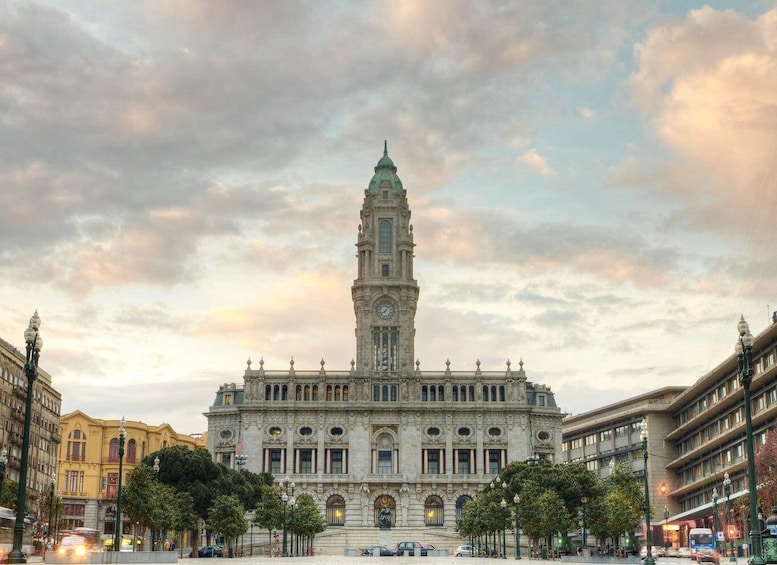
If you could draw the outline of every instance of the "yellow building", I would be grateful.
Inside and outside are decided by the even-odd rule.
[[[119,420],[106,420],[93,418],[77,410],[61,416],[60,423],[62,441],[59,448],[56,482],[60,503],[58,528],[60,532],[79,527],[94,528],[105,534],[114,534],[116,497],[118,485],[119,465]],[[125,447],[122,471],[122,485],[126,485],[130,473],[144,457],[161,449],[182,445],[192,450],[206,447],[202,436],[176,433],[169,424],[150,425],[137,421],[125,421]],[[126,518],[121,521],[127,532],[130,525]]]

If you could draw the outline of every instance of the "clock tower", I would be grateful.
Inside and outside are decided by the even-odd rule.
[[[413,234],[406,192],[397,174],[397,169],[387,151],[387,143],[384,142],[384,152],[374,169],[374,174],[366,191],[360,214],[361,222],[358,229],[357,254],[358,264],[357,276],[351,288],[356,320],[356,337],[357,341],[356,370],[361,375],[409,376],[413,369],[415,328],[414,324],[419,288],[413,277]]]

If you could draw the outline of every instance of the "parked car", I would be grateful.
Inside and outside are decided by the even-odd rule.
[[[696,559],[697,563],[707,562],[713,564],[718,565],[720,561],[720,553],[712,548],[704,547],[699,547],[696,551]]]
[[[392,556],[397,555],[395,551],[387,547],[383,546],[374,546],[370,548],[363,549],[361,555],[364,556],[373,556],[377,553],[381,556]]]
[[[453,552],[453,556],[458,557],[469,557],[473,556],[472,545],[459,545]]]
[[[64,536],[57,549],[57,553],[61,556],[70,557],[81,557],[86,555],[88,549],[86,541],[83,537],[75,535]]]
[[[223,557],[223,547],[215,545],[208,546],[202,547],[198,549],[198,557]],[[193,557],[192,553],[190,553],[189,557]]]
[[[667,557],[680,557],[679,550],[679,548],[673,547],[668,547],[665,552]]]
[[[681,557],[685,557],[690,558],[691,556],[691,552],[689,547],[681,547],[679,548],[678,549],[678,556]]]
[[[427,556],[428,554],[427,548],[420,542],[400,542],[396,548],[396,556],[403,556],[406,551],[411,555]]]

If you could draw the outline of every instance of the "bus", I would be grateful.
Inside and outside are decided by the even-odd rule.
[[[714,538],[712,529],[708,528],[692,528],[689,533],[689,542],[691,555],[691,559],[695,559],[698,548],[702,547],[706,547],[714,550]]]
[[[4,507],[0,507],[0,562],[5,562],[13,547],[14,535],[14,529],[16,521],[16,517],[14,511],[9,508]],[[33,531],[32,521],[28,517],[25,521],[22,543],[22,550],[25,555],[29,555],[32,551]]]

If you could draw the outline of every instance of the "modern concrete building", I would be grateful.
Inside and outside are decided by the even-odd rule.
[[[119,441],[118,436],[120,421],[97,419],[76,410],[61,417],[62,442],[59,449],[56,482],[57,493],[61,501],[58,526],[60,532],[79,527],[95,528],[104,534],[113,534],[115,526],[115,511],[119,469]],[[181,445],[193,449],[205,447],[203,439],[197,436],[177,434],[168,423],[155,426],[136,421],[126,421],[125,453],[122,470],[122,484],[126,485],[130,473],[144,457],[161,449]],[[122,520],[124,533],[130,533],[131,525],[125,516]]]
[[[28,505],[37,515],[41,499],[41,493],[46,494],[56,467],[58,447],[61,441],[60,424],[61,394],[53,388],[51,375],[38,366],[38,376],[34,383],[32,403],[32,417],[30,423],[30,442],[29,446],[27,487],[28,491]],[[4,340],[0,340],[0,416],[3,422],[3,429],[0,438],[0,451],[5,452],[8,459],[6,467],[6,477],[18,483],[21,458],[23,432],[28,384],[24,369],[26,358],[25,353]]]
[[[460,509],[509,462],[535,455],[555,461],[561,446],[561,413],[548,386],[530,381],[522,360],[515,367],[508,359],[499,370],[484,370],[476,359],[470,370],[453,370],[449,361],[439,370],[423,370],[414,352],[416,315],[420,291],[413,267],[415,245],[407,192],[397,174],[397,169],[385,148],[364,195],[356,238],[356,277],[351,288],[355,320],[355,358],[347,369],[329,370],[323,358],[319,367],[300,371],[291,360],[287,369],[271,370],[248,363],[240,382],[221,385],[208,412],[208,448],[217,462],[234,467],[237,455],[245,455],[247,470],[272,473],[277,479],[287,477],[296,484],[296,494],[307,492],[317,500],[327,519],[327,552],[341,552],[342,548],[377,543],[378,513],[385,507],[391,509],[394,541],[421,540],[450,546],[455,541],[454,526]]]
[[[642,474],[644,467],[637,423],[643,419],[648,423],[649,445],[648,475],[651,488],[652,523],[654,528],[663,531],[660,538],[654,537],[654,545],[662,538],[676,547],[688,545],[688,530],[693,527],[717,527],[726,532],[725,524],[732,524],[739,533],[739,538],[725,542],[745,543],[749,527],[747,518],[748,492],[744,392],[739,379],[738,357],[731,351],[719,365],[687,387],[668,387],[628,399],[616,404],[563,419],[562,461],[582,462],[605,477],[610,459],[632,460],[635,472]],[[755,337],[753,348],[752,415],[756,448],[765,442],[767,431],[774,428],[777,417],[777,321],[773,319],[772,323]],[[730,482],[728,498],[724,479],[727,475]],[[732,344],[737,340],[735,325],[732,329]]]

